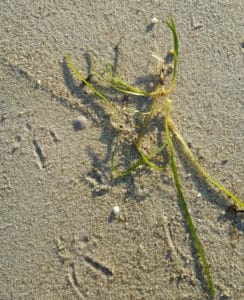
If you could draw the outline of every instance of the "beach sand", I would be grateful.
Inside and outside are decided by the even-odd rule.
[[[98,97],[84,93],[77,80],[73,80],[64,61],[65,54],[69,53],[77,67],[85,76],[89,74],[89,57],[93,58],[97,68],[102,71],[109,62],[116,63],[119,75],[131,84],[138,84],[142,88],[153,82],[152,75],[157,73],[157,62],[150,54],[164,58],[173,44],[171,32],[162,22],[172,13],[179,36],[179,63],[175,88],[171,97],[173,102],[172,117],[193,151],[212,176],[244,200],[243,173],[244,146],[243,71],[243,5],[241,1],[192,1],[188,3],[179,1],[115,1],[0,1],[1,38],[0,49],[1,71],[0,111],[1,125],[1,154],[0,283],[0,299],[208,299],[207,292],[196,263],[189,234],[179,206],[170,168],[161,174],[143,167],[132,175],[116,180],[112,179],[110,161],[115,141],[115,133],[110,124],[108,114],[103,103]],[[242,213],[232,214],[226,213],[230,201],[199,178],[176,145],[179,155],[177,161],[184,191],[194,223],[207,255],[216,290],[216,299],[240,299],[244,292],[243,243],[244,223]],[[145,107],[150,99],[128,96],[129,108]],[[86,127],[77,131],[73,122],[82,115]],[[104,90],[115,101],[121,101],[123,95]],[[121,212],[114,218],[111,211],[118,204]],[[158,23],[150,25],[152,17],[158,18]],[[127,162],[136,158],[132,152]]]

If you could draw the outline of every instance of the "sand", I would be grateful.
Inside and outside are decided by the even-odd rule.
[[[132,84],[139,83],[142,88],[153,80],[151,75],[157,73],[157,61],[150,55],[153,53],[163,58],[172,46],[171,34],[162,21],[172,13],[174,17],[180,40],[179,65],[175,90],[171,97],[173,101],[172,117],[194,152],[213,177],[224,184],[244,200],[243,179],[244,140],[243,97],[243,5],[241,1],[147,1],[77,1],[0,1],[1,41],[0,45],[1,75],[0,107],[1,129],[1,156],[0,291],[0,299],[208,299],[207,294],[192,251],[191,240],[180,209],[170,170],[162,174],[143,168],[135,174],[116,181],[112,179],[110,161],[115,135],[110,125],[109,117],[100,99],[81,90],[78,81],[73,81],[63,58],[69,52],[75,64],[85,76],[89,73],[88,54],[93,58],[98,69],[103,70],[107,62],[117,62],[120,75]],[[242,299],[244,282],[243,253],[243,214],[225,214],[230,201],[198,178],[179,150],[178,165],[187,202],[210,265],[218,299]],[[136,99],[130,96],[128,100],[132,108],[143,107],[148,99]],[[121,95],[106,91],[116,102],[122,99]],[[84,128],[75,128],[74,120],[84,120]],[[120,208],[119,214],[113,217],[112,210],[117,204]],[[158,18],[158,24],[150,25],[152,17]],[[119,42],[119,54],[117,58],[114,49]]]

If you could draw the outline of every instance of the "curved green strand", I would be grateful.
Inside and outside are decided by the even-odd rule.
[[[124,171],[118,174],[118,173],[115,166],[114,161],[115,150],[113,151],[111,160],[112,172],[114,172],[115,173],[117,177],[122,177],[128,175],[132,172],[134,171],[140,166],[146,163],[145,158],[144,160],[145,156],[148,162],[149,161],[152,159],[165,149],[166,145],[167,144],[163,144],[163,145],[151,151],[149,155],[146,156],[144,153],[144,158],[142,158],[133,164],[131,167]],[[159,167],[154,164],[154,167],[155,165],[157,171],[162,171],[165,169],[161,167]],[[150,163],[152,164],[151,161]]]
[[[168,94],[172,92],[174,88],[176,76],[177,71],[178,57],[178,51],[179,47],[178,36],[176,30],[174,21],[172,16],[170,16],[170,21],[165,20],[166,25],[171,29],[173,35],[174,43],[174,59],[173,74],[171,82],[170,87],[167,91]]]
[[[67,53],[66,58],[66,60],[68,65],[70,68],[79,79],[94,93],[99,97],[105,101],[105,102],[110,108],[115,115],[118,115],[119,113],[117,109],[107,97],[106,97],[101,93],[91,84],[85,79],[75,67],[69,55]]]
[[[124,93],[139,96],[149,96],[150,94],[150,92],[146,92],[137,88],[134,87],[128,84],[121,79],[116,77],[112,77],[111,75],[108,76],[112,79],[110,80],[105,78],[95,71],[91,72],[100,80],[106,83],[116,90],[121,92]]]
[[[200,175],[206,180],[212,184],[225,194],[225,195],[230,197],[234,202],[242,208],[244,208],[244,204],[241,199],[240,199],[236,196],[224,186],[217,182],[204,168],[197,160],[185,141],[183,137],[178,130],[175,125],[172,119],[170,117],[168,120],[168,125],[170,129],[173,133],[179,142],[183,150],[186,155],[190,160]]]
[[[166,140],[168,144],[171,158],[170,159],[170,163],[172,170],[176,188],[178,195],[180,204],[182,208],[189,231],[191,235],[194,247],[196,250],[201,267],[202,265],[203,273],[205,276],[207,286],[209,294],[213,299],[215,295],[215,291],[214,286],[205,252],[201,242],[199,238],[188,209],[187,205],[182,189],[177,169],[175,157],[174,152],[175,152],[172,140],[169,133],[168,126],[170,111],[170,99],[168,105],[168,110],[165,119],[165,132]]]
[[[150,161],[150,159],[153,159],[148,157],[150,156],[145,155],[142,150],[138,145],[137,148],[137,149],[141,156],[144,163],[146,164],[154,170],[159,171],[163,171],[163,168],[161,167],[159,167]]]

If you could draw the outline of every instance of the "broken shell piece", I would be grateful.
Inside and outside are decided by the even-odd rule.
[[[118,215],[120,211],[120,210],[119,206],[114,206],[113,208],[113,212],[114,216]]]
[[[151,24],[155,24],[158,23],[158,19],[155,17],[154,16],[151,20]]]

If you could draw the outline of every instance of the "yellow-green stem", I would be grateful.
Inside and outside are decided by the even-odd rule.
[[[177,169],[174,153],[174,148],[173,143],[168,130],[170,122],[170,110],[171,102],[168,98],[168,110],[165,117],[165,135],[167,143],[169,147],[170,159],[170,163],[172,170],[176,188],[179,197],[179,201],[186,220],[193,243],[193,244],[198,256],[199,262],[203,270],[203,273],[205,277],[208,290],[211,299],[213,299],[215,295],[215,291],[208,263],[203,246],[199,238],[188,209],[187,205],[182,189]]]
[[[170,129],[173,133],[179,142],[184,152],[191,161],[195,167],[196,169],[203,178],[207,180],[228,196],[237,204],[242,208],[244,208],[244,203],[236,196],[225,187],[212,178],[208,173],[199,163],[185,141],[183,137],[176,127],[172,119],[170,117],[168,120],[168,125]]]

